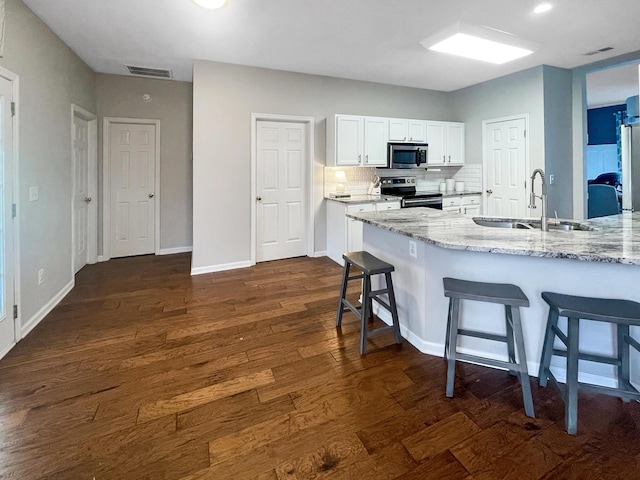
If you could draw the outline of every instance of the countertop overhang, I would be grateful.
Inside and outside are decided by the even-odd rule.
[[[377,227],[445,248],[470,251],[569,259],[588,261],[640,265],[640,212],[626,212],[616,215],[580,221],[592,227],[593,231],[548,231],[520,229],[508,229],[479,226],[471,218],[461,214],[428,208],[413,208],[380,212],[346,214],[349,217]],[[532,217],[533,222],[540,219]]]

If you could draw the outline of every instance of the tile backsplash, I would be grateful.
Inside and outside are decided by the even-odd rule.
[[[468,164],[460,167],[435,167],[428,170],[412,170],[408,172],[404,170],[368,168],[362,167],[324,167],[324,188],[325,196],[336,191],[336,171],[345,171],[346,182],[344,184],[346,193],[356,194],[366,194],[370,184],[375,175],[388,177],[395,176],[416,176],[417,190],[438,190],[439,184],[449,178],[465,182],[465,191],[482,191],[482,164]]]

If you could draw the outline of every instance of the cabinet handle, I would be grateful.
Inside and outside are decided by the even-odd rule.
[[[451,163],[451,157],[449,154],[448,159],[449,163]]]
[[[414,139],[411,137],[409,137],[409,140],[411,141]]]
[[[369,154],[365,155],[365,163],[368,163],[368,155]]]
[[[443,163],[446,163],[446,157],[447,156],[443,155]]]
[[[406,141],[407,139],[406,135],[403,139],[403,141]]]
[[[358,155],[358,163],[361,163],[362,155]]]

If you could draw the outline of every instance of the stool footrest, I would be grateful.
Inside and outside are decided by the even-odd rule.
[[[370,298],[374,298],[380,295],[387,294],[389,293],[389,289],[387,288],[383,288],[385,289],[381,289],[373,291],[370,292],[369,295]]]
[[[568,339],[566,335],[555,325],[551,327],[554,333],[565,345],[566,347],[568,344]]]
[[[637,341],[633,338],[628,335],[625,335],[624,338],[625,341],[637,351],[640,352],[640,342]]]
[[[348,281],[360,279],[362,279],[366,276],[363,274],[358,274],[360,275],[356,275],[348,277],[347,280]]]
[[[390,306],[385,302],[382,300],[378,298],[374,297],[373,300],[374,300],[388,311],[390,312],[392,311]]]
[[[640,392],[631,385],[625,382],[625,385],[617,388],[604,386],[581,382],[577,382],[578,390],[583,391],[588,391],[598,393],[623,399],[631,399],[640,400]],[[545,369],[545,373],[549,379],[559,391],[565,403],[567,402],[566,393],[566,384],[560,383],[550,369]]]
[[[456,360],[461,360],[479,364],[491,366],[499,368],[503,368],[512,371],[516,366],[516,370],[517,369],[522,367],[517,364],[506,361],[498,360],[485,357],[480,357],[473,355],[461,353],[455,353]]]
[[[458,334],[461,335],[490,340],[503,342],[507,342],[507,337],[503,335],[500,335],[483,332],[476,331],[464,329],[458,329]]]
[[[394,333],[395,331],[395,327],[393,326],[387,326],[383,327],[380,327],[372,330],[368,330],[367,333],[367,338],[370,338],[389,333]]]
[[[590,354],[579,352],[578,355],[578,359],[581,360],[599,363],[614,365],[619,365],[619,361],[617,357],[608,357],[594,354]],[[567,351],[553,348],[553,355],[567,357]]]

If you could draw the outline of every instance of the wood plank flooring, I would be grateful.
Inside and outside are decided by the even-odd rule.
[[[75,288],[51,314],[0,362],[0,479],[261,479],[450,479],[640,479],[640,405],[593,394],[580,396],[578,436],[570,437],[563,430],[564,406],[553,388],[540,389],[531,378],[537,419],[525,417],[518,382],[506,372],[460,363],[454,400],[445,398],[445,365],[442,359],[421,354],[409,344],[393,345],[391,336],[380,336],[370,343],[367,356],[358,355],[359,326],[352,314],[346,314],[340,331],[334,326],[341,271],[331,260],[302,258],[270,262],[247,269],[190,277],[190,255],[118,259],[84,268],[77,276]]]

